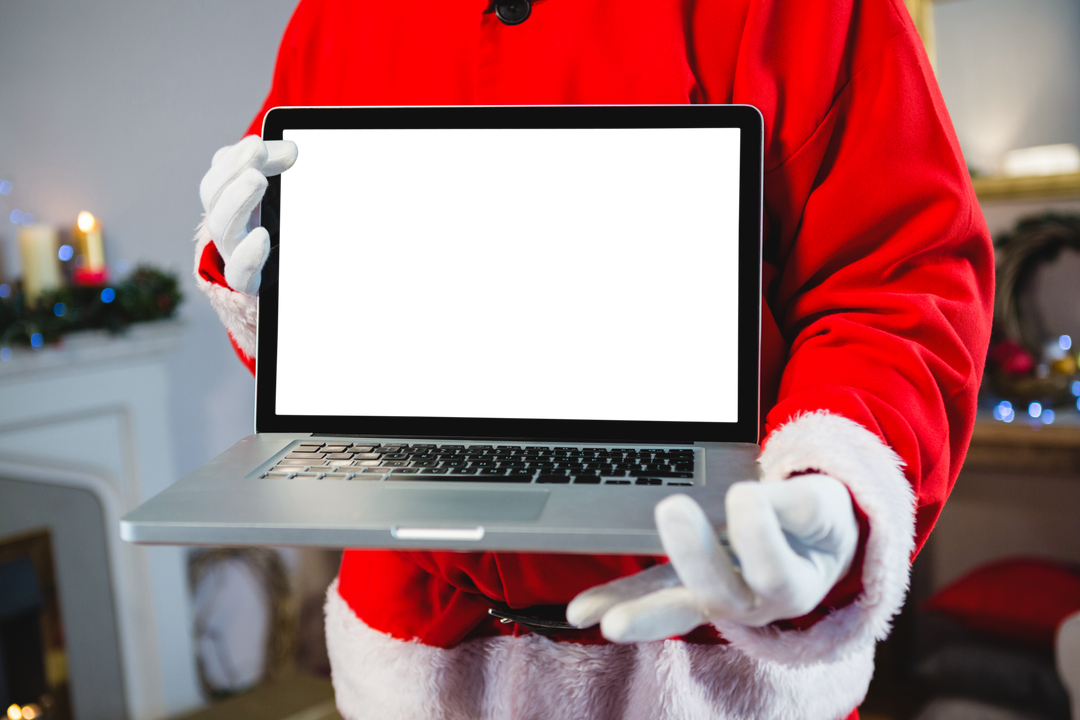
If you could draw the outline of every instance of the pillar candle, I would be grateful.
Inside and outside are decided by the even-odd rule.
[[[39,223],[19,229],[18,240],[22,268],[23,288],[29,302],[33,303],[42,293],[58,288],[61,284],[61,270],[58,254],[57,230],[49,225]]]
[[[79,213],[76,225],[72,230],[72,237],[76,254],[81,257],[82,263],[76,270],[74,276],[75,283],[82,285],[103,283],[107,281],[107,269],[104,252],[101,224],[91,213],[84,211]]]

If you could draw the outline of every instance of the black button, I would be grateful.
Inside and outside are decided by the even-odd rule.
[[[501,22],[507,25],[518,25],[525,21],[529,16],[531,12],[531,4],[530,0],[497,0],[496,5],[496,15]]]

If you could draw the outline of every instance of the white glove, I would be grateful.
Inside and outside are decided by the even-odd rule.
[[[642,642],[682,635],[707,622],[721,619],[759,628],[776,620],[802,616],[814,609],[849,569],[858,543],[858,527],[848,489],[839,481],[825,475],[804,475],[780,482],[739,482],[730,487],[725,498],[728,538],[740,568],[736,568],[728,552],[722,548],[702,508],[687,495],[671,495],[656,505],[655,516],[659,535],[670,562],[590,589],[577,596],[567,607],[567,622],[585,628],[600,622],[603,635],[613,642]]]
[[[237,144],[220,148],[213,157],[211,167],[200,183],[200,195],[206,216],[207,227],[225,263],[225,278],[231,288],[247,295],[256,295],[261,281],[261,272],[270,251],[269,234],[260,226],[248,232],[247,225],[255,208],[261,200],[268,184],[266,178],[280,173],[292,166],[297,156],[297,146],[291,141],[263,141],[257,136],[248,136]]]

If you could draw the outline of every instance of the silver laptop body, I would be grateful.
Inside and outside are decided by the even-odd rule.
[[[294,167],[271,181],[260,212],[273,244],[260,291],[255,433],[122,518],[120,535],[130,542],[195,545],[263,545],[662,554],[652,512],[660,498],[679,491],[697,499],[718,527],[724,523],[723,497],[731,482],[757,478],[761,236],[762,120],[749,106],[545,106],[508,107],[275,108],[264,119],[264,139],[293,139],[300,153]]]

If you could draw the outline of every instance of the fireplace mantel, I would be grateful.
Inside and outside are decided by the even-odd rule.
[[[97,331],[68,336],[60,345],[39,350],[17,349],[0,367],[0,476],[8,479],[74,487],[91,491],[100,502],[106,523],[110,578],[113,591],[128,720],[154,720],[192,708],[201,702],[195,669],[184,549],[167,547],[136,547],[119,540],[118,518],[177,479],[169,420],[169,383],[165,357],[179,342],[184,327],[175,321],[136,325],[120,336]],[[80,688],[75,667],[71,670],[71,689],[77,709],[80,692],[93,693],[95,688]],[[64,598],[64,577],[58,577],[61,606],[78,598]]]
[[[52,372],[118,362],[126,362],[148,356],[161,356],[176,347],[183,325],[177,321],[161,321],[131,325],[123,334],[114,334],[104,330],[79,332],[65,336],[59,343],[36,350],[25,348],[15,348],[9,361],[0,363],[0,383],[20,377],[40,376]]]

